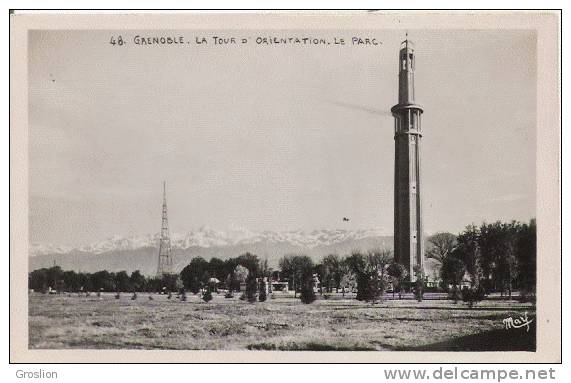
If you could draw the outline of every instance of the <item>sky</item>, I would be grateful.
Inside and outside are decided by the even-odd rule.
[[[184,31],[29,31],[29,224],[31,242],[78,246],[118,235],[142,235],[160,231],[163,180],[167,182],[170,230],[181,233],[201,227],[254,230],[378,229],[390,236],[393,230],[394,122],[389,110],[398,100],[398,52],[404,31]],[[536,41],[534,31],[421,30],[408,32],[416,47],[416,101],[423,106],[422,171],[424,229],[428,233],[439,231],[458,232],[468,224],[504,220],[526,220],[535,216],[536,76]],[[255,37],[290,36],[346,39],[347,45],[256,45]],[[185,46],[141,46],[134,44],[133,36],[184,36]],[[212,35],[250,39],[247,44],[212,45]],[[382,44],[373,46],[351,45],[351,37],[374,38]],[[111,37],[121,35],[128,44],[120,46],[110,44]],[[206,37],[210,44],[195,45],[195,37]]]

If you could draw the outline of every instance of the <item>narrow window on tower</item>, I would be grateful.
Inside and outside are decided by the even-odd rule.
[[[416,186],[417,169],[416,156],[416,152],[411,147],[410,160],[410,171],[413,178],[412,185],[410,186],[414,185]]]
[[[408,130],[409,132],[412,128],[412,113],[410,109],[408,111],[408,115],[407,122]]]
[[[411,70],[414,70],[414,62],[413,55],[411,52],[409,55],[410,62],[410,66]]]

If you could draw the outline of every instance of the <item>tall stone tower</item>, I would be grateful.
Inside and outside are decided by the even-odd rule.
[[[421,122],[422,108],[415,103],[414,77],[415,67],[415,55],[413,43],[407,39],[401,45],[399,56],[399,89],[398,104],[392,107],[391,111],[395,119],[394,131],[395,147],[394,220],[394,248],[395,260],[405,266],[409,272],[409,277],[411,281],[415,280],[415,268],[419,267],[424,270],[424,253],[421,194],[422,190],[421,177],[421,141],[422,135]]]
[[[162,217],[161,232],[160,236],[158,265],[157,274],[158,277],[162,277],[163,275],[172,274],[173,270],[173,262],[171,252],[171,244],[168,223],[167,209],[166,194],[166,181],[163,184],[163,194]]]

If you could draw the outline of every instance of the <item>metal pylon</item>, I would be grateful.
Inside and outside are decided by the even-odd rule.
[[[158,263],[157,276],[161,277],[166,274],[172,274],[173,270],[173,263],[171,251],[171,242],[169,233],[168,222],[167,208],[166,195],[166,181],[163,184],[163,194],[162,217],[161,231],[159,247],[159,256]]]

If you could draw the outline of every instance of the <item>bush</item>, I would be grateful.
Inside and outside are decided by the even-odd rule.
[[[308,304],[312,303],[316,300],[316,296],[314,291],[312,287],[303,287],[301,291],[300,298],[303,303]]]
[[[531,303],[535,304],[536,302],[536,295],[534,289],[525,288],[525,287],[520,289],[519,301],[523,303]]]
[[[208,288],[203,294],[202,299],[206,302],[208,302],[212,300],[213,299],[212,294],[210,290],[210,288]]]
[[[417,301],[420,302],[423,300],[425,286],[424,285],[424,273],[423,269],[419,266],[418,265],[414,267],[414,270],[416,278],[414,290],[414,295]]]
[[[480,286],[478,287],[474,287],[470,288],[466,287],[462,288],[461,294],[462,296],[462,300],[467,303],[471,309],[475,304],[479,302],[485,298],[485,292],[484,287]]]
[[[456,304],[460,298],[460,292],[457,286],[453,286],[451,290],[448,293],[448,298],[451,300],[453,300],[453,303]]]
[[[367,274],[363,272],[359,272],[357,276],[357,290],[356,299],[360,301],[365,301],[369,299],[369,279]]]
[[[417,281],[415,285],[414,292],[415,299],[419,302],[423,301],[424,291],[423,285],[421,281]]]
[[[255,277],[251,276],[249,276],[246,282],[246,297],[248,301],[248,302],[252,303],[256,302],[257,298],[257,282]]]
[[[316,300],[316,296],[313,287],[313,275],[310,273],[306,273],[308,274],[304,276],[303,281],[301,288],[300,298],[303,303],[305,304],[309,304],[315,301]]]
[[[265,286],[263,286],[260,290],[258,300],[261,302],[263,302],[267,300],[267,295],[265,290]]]

